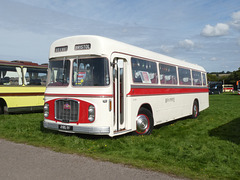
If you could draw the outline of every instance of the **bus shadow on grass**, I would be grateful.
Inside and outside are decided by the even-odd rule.
[[[217,137],[223,140],[226,140],[234,143],[238,145],[240,144],[240,117],[239,117],[226,124],[220,126],[216,128],[209,131],[209,135]]]

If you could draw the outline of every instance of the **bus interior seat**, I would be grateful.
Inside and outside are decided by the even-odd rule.
[[[30,81],[30,85],[41,85],[41,79],[31,79]]]

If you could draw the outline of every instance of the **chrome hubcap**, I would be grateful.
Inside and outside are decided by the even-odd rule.
[[[143,132],[147,130],[148,128],[148,118],[144,115],[139,115],[137,118],[136,123],[137,121],[137,131],[139,132]]]
[[[197,114],[197,106],[195,104],[193,108],[194,111],[194,115],[196,118]]]

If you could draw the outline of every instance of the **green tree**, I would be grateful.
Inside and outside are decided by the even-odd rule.
[[[237,71],[233,71],[230,75],[230,76],[227,77],[226,80],[227,83],[235,84],[236,82],[236,81],[240,80],[240,66]]]
[[[219,81],[219,79],[216,75],[212,74],[209,74],[208,72],[207,77],[208,81]]]

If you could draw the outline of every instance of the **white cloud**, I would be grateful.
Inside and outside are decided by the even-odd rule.
[[[231,25],[232,25],[237,28],[240,28],[240,11],[236,12],[234,12],[231,17],[232,17],[232,20]]]
[[[237,42],[237,43],[240,47],[240,37]]]
[[[238,20],[240,20],[240,11],[236,12],[235,11],[232,15],[232,18]]]
[[[179,41],[179,46],[186,49],[193,49],[195,45],[195,44],[192,40],[186,39],[182,41]]]
[[[160,50],[165,53],[172,53],[172,51],[178,49],[178,48],[182,48],[188,50],[192,50],[195,46],[195,44],[192,40],[186,39],[182,41],[177,42],[179,43],[178,44],[172,45],[162,45],[160,46]]]
[[[215,57],[210,58],[211,61],[216,61],[218,59]]]
[[[170,53],[174,48],[174,46],[168,45],[161,45],[160,47],[161,51],[165,52],[166,53]]]
[[[201,34],[204,36],[210,37],[213,36],[222,36],[227,34],[229,30],[229,25],[221,23],[218,23],[216,26],[206,25],[202,31]]]

